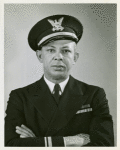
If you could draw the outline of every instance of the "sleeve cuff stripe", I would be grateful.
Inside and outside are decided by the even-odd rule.
[[[47,146],[47,141],[46,137],[44,137],[45,145],[46,148]]]
[[[48,146],[51,147],[52,147],[52,138],[50,137],[48,137]]]
[[[63,137],[64,143],[65,148],[66,146],[66,142],[65,137]]]

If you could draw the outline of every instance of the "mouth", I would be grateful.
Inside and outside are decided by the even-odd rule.
[[[66,66],[60,65],[54,65],[52,66],[55,70],[56,71],[63,71],[65,67]]]

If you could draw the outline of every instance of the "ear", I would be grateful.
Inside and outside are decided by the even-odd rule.
[[[42,54],[42,50],[37,50],[36,53],[36,55],[38,59],[41,63],[43,63]]]
[[[79,53],[77,52],[75,52],[74,56],[74,60],[73,65],[76,63],[79,57]]]

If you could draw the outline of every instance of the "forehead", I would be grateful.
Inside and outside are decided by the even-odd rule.
[[[71,40],[55,40],[57,41],[53,41],[43,46],[44,47],[73,47],[77,44],[73,41]]]

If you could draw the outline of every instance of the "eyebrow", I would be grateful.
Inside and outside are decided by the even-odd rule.
[[[51,47],[55,48],[55,46],[49,45],[46,47]]]
[[[69,46],[64,46],[61,48],[69,48]]]
[[[45,47],[50,47],[57,48],[55,46],[49,45]],[[69,46],[64,46],[61,48],[69,48]]]

